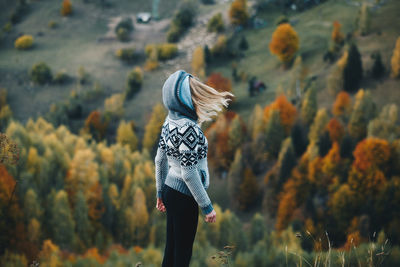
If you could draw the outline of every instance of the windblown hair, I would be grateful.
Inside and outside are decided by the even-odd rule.
[[[196,78],[191,78],[190,76],[189,81],[192,99],[193,104],[198,117],[199,117],[198,121],[200,124],[206,121],[211,120],[213,116],[217,116],[217,112],[221,112],[223,107],[227,107],[229,103],[232,99],[230,98],[235,96],[229,92],[220,92],[213,88],[203,83]]]

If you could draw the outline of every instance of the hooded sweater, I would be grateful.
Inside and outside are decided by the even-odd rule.
[[[161,198],[162,188],[166,185],[186,195],[193,196],[205,216],[213,210],[210,199],[206,191],[209,185],[209,175],[207,161],[208,142],[203,132],[197,122],[198,117],[192,105],[188,78],[192,76],[183,70],[179,70],[168,77],[164,84],[162,89],[164,106],[169,110],[168,115],[163,123],[155,159],[155,173],[157,193],[157,197]]]

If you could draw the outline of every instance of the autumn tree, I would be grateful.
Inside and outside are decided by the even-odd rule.
[[[297,114],[297,110],[295,106],[287,100],[286,96],[282,93],[280,96],[275,99],[275,101],[268,106],[265,107],[264,112],[264,122],[268,122],[271,115],[271,112],[274,110],[278,111],[281,123],[284,129],[286,134],[289,134],[292,126],[294,124]]]
[[[75,223],[69,206],[67,194],[64,190],[60,190],[56,195],[52,207],[52,231],[53,235],[52,236],[54,241],[62,248],[71,249],[73,244],[74,236],[74,231]]]
[[[98,141],[102,140],[104,137],[109,123],[100,112],[101,111],[92,111],[87,118],[85,122],[84,130],[87,131]]]
[[[262,133],[264,127],[263,116],[263,110],[259,104],[255,104],[254,108],[250,117],[249,126],[248,128],[249,130],[250,135],[253,140],[255,140],[260,133]]]
[[[346,117],[351,114],[350,113],[352,107],[351,106],[351,100],[350,96],[347,92],[343,91],[341,91],[337,94],[336,99],[333,105],[332,112],[335,116],[340,117]]]
[[[317,142],[324,131],[329,119],[327,112],[325,108],[320,108],[322,109],[319,109],[315,117],[313,124],[311,125],[308,137],[310,142]]]
[[[348,126],[349,132],[351,136],[358,140],[360,140],[366,136],[367,132],[367,127],[368,123],[371,119],[375,117],[375,104],[373,101],[369,91],[365,91],[361,88],[355,96],[355,102],[353,106],[353,110],[351,114]]]
[[[26,222],[29,222],[31,219],[35,218],[36,220],[40,220],[42,215],[43,215],[43,210],[39,203],[37,196],[35,192],[35,191],[30,188],[26,193],[25,195],[24,202],[24,207],[23,205],[25,216]]]
[[[396,41],[395,47],[393,51],[393,54],[391,58],[391,77],[394,78],[399,78],[400,76],[400,36],[399,36]]]
[[[332,96],[336,95],[341,91],[343,90],[344,86],[344,78],[343,71],[347,63],[348,59],[348,51],[344,51],[343,55],[341,57],[337,62],[335,66],[332,69],[328,76],[327,81],[327,89],[330,93]]]
[[[71,14],[72,12],[72,5],[70,0],[63,0],[62,6],[61,9],[61,15],[63,16],[67,16]]]
[[[363,74],[363,69],[362,65],[361,56],[355,43],[352,43],[349,48],[348,50],[348,54],[347,63],[344,68],[343,71],[343,82],[344,80],[343,88],[344,90],[349,92],[356,91],[359,89],[359,85],[361,81]]]
[[[146,197],[143,191],[140,187],[137,187],[134,194],[133,207],[133,214],[132,214],[135,225],[136,231],[135,236],[137,240],[142,241],[145,236],[145,228],[147,224],[149,219],[149,215],[147,211],[146,202]]]
[[[229,16],[232,24],[236,26],[242,25],[242,26],[246,25],[249,18],[249,15],[247,9],[247,0],[234,0],[231,5],[229,11]]]
[[[397,128],[398,128],[397,124],[398,116],[398,109],[396,104],[388,104],[383,107],[381,112],[377,118],[370,121],[368,125],[368,137],[372,137],[372,136],[387,140],[391,142],[395,140],[399,135]]]
[[[230,154],[232,154],[232,159],[237,148],[239,148],[242,143],[245,139],[245,128],[244,124],[241,120],[240,116],[236,115],[232,120],[228,133],[228,145],[230,152],[231,150]]]
[[[299,38],[296,32],[289,23],[283,23],[278,25],[277,29],[273,33],[269,47],[272,54],[276,54],[282,62],[286,64],[290,62],[295,54],[299,48]]]
[[[357,25],[361,35],[364,36],[368,34],[370,30],[371,21],[371,17],[369,8],[367,4],[368,3],[362,3],[361,7],[360,8],[356,22]]]
[[[149,120],[145,127],[145,131],[143,139],[143,148],[147,149],[147,150],[151,151],[155,148],[154,147],[158,142],[159,137],[162,125],[163,125],[166,114],[165,110],[162,104],[159,103],[153,107],[153,111],[152,112]]]
[[[326,126],[329,133],[329,135],[330,139],[334,142],[338,142],[340,143],[345,134],[345,129],[344,127],[339,120],[335,118],[331,118],[331,119]]]
[[[127,144],[130,147],[131,151],[135,151],[137,149],[138,143],[138,139],[134,131],[131,123],[128,123],[124,121],[121,121],[118,127],[117,132],[117,142],[123,145]]]
[[[337,21],[334,21],[333,24],[333,30],[331,34],[332,41],[336,44],[334,45],[340,46],[342,45],[344,40],[344,36],[342,32],[340,30],[342,25]]]
[[[192,57],[192,61],[191,65],[193,74],[201,78],[203,78],[206,76],[205,69],[206,66],[205,61],[205,57],[203,48],[201,46],[197,46],[193,52]]]
[[[301,104],[301,116],[303,120],[307,125],[311,125],[313,121],[318,108],[317,99],[317,92],[316,88],[314,83],[314,85],[310,87],[307,91],[303,100]]]
[[[124,108],[125,94],[123,93],[116,93],[105,99],[104,104],[104,111],[106,119],[108,120],[112,118],[121,118],[124,114]]]
[[[232,90],[232,85],[230,80],[222,75],[221,73],[212,73],[208,78],[206,82],[207,85],[214,88],[215,89],[220,92],[226,92],[224,91],[231,92]]]
[[[329,206],[331,210],[332,214],[336,221],[338,225],[339,231],[344,232],[348,226],[349,222],[354,216],[357,209],[357,197],[355,193],[347,183],[341,185],[337,191],[333,194],[329,201]]]

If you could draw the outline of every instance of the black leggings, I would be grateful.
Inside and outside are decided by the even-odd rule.
[[[184,194],[166,185],[164,185],[162,193],[162,199],[166,208],[167,220],[167,232],[166,243],[162,265],[162,267],[188,267],[189,265],[192,254],[192,249],[197,229],[199,212],[197,203],[193,197]]]

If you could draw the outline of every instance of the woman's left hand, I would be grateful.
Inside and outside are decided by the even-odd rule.
[[[166,210],[165,206],[161,198],[157,198],[157,202],[156,207],[160,212],[165,212]]]

